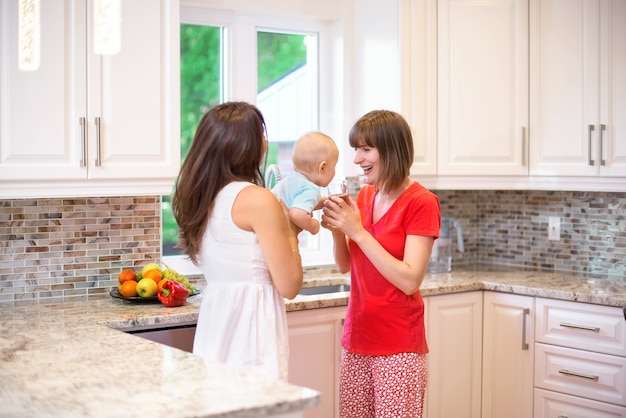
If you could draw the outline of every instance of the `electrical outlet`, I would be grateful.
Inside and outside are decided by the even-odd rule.
[[[548,239],[551,240],[559,241],[560,239],[560,218],[558,217],[549,217],[548,222]]]

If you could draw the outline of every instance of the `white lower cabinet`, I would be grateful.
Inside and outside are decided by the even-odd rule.
[[[482,357],[482,303],[483,291],[426,297],[426,329],[429,348],[428,360],[429,374],[426,395],[424,417],[435,418],[440,417],[481,418],[481,379]]]
[[[341,358],[341,338],[343,331],[343,321],[345,317],[346,307],[338,307],[287,312],[289,332],[290,355],[288,382],[316,390],[321,393],[321,402],[317,407],[305,409],[303,413],[303,418],[325,418],[338,417],[339,381],[339,370]]]
[[[535,386],[538,397],[535,407],[535,418],[568,417],[626,417],[626,325],[622,310],[618,308],[575,302],[537,298],[536,303],[537,314],[536,330]]]
[[[474,291],[425,297],[425,320],[429,352],[428,356],[429,376],[426,393],[424,418],[626,418],[626,322],[621,308],[487,291]],[[341,351],[341,338],[346,307],[288,312],[290,349],[289,382],[321,391],[321,405],[304,411],[304,418],[321,418],[338,417],[339,372]]]
[[[534,417],[555,418],[622,418],[626,417],[626,413],[625,408],[600,402],[541,389],[535,389],[535,400]]]
[[[534,309],[534,297],[492,292],[485,292],[483,310],[483,371],[482,394],[482,418],[532,418],[533,408],[533,383],[534,339],[533,327]]]

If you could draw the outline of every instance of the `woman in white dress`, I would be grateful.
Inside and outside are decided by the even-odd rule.
[[[172,203],[173,212],[180,230],[180,245],[193,262],[201,268],[207,284],[203,291],[193,350],[195,354],[202,356],[207,363],[217,361],[286,381],[289,349],[284,298],[293,299],[302,287],[303,271],[298,249],[297,230],[289,221],[287,209],[269,190],[263,187],[263,177],[260,167],[267,151],[264,120],[260,111],[253,105],[243,102],[229,102],[211,108],[201,119],[188,155],[182,165]]]

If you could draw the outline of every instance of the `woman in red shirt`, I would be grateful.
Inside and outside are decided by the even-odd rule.
[[[426,355],[428,351],[424,325],[424,304],[419,289],[425,275],[434,240],[438,237],[440,225],[440,207],[438,197],[410,178],[410,168],[413,162],[413,143],[410,127],[402,116],[392,111],[378,110],[368,113],[359,119],[352,128],[348,139],[355,152],[354,163],[360,165],[366,180],[355,202],[351,199],[349,206],[339,198],[332,197],[325,201],[321,224],[333,232],[335,262],[342,273],[351,272],[351,288],[342,342],[343,348],[340,383],[340,416],[349,418],[386,417],[421,417],[427,378]]]

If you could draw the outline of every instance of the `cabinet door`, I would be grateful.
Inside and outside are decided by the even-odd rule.
[[[531,175],[595,176],[622,176],[626,174],[626,30],[623,23],[626,18],[626,6],[623,1],[575,0],[531,0],[531,49],[532,53],[531,64]]]
[[[84,145],[80,118],[86,116],[86,31],[84,20],[86,9],[84,1],[45,0],[41,2],[41,50],[40,67],[35,71],[19,71],[17,62],[18,50],[18,1],[0,1],[0,179],[39,180],[48,179],[86,179],[86,169],[82,164]]]
[[[483,334],[483,375],[482,398],[482,418],[498,418],[502,417],[519,418],[531,417],[533,408],[533,366],[534,344],[533,322],[534,314],[534,301],[532,297],[492,292],[485,292],[484,299]]]
[[[473,292],[436,296],[425,298],[426,306],[429,375],[426,392],[425,417],[434,418],[438,417],[473,418],[481,418],[481,379],[482,357],[482,292]]]
[[[338,417],[339,373],[339,368],[341,357],[341,348],[342,322],[345,317],[346,307],[341,307],[288,312],[287,316],[289,329],[289,337],[290,351],[288,379],[290,383],[316,390],[321,393],[321,403],[316,407],[303,410],[303,417],[308,418],[323,418]]]
[[[600,176],[626,176],[626,3],[622,0],[601,1],[600,14],[600,34],[601,38],[600,55],[601,68],[600,79],[600,118],[599,136],[600,146],[599,157]]]
[[[177,0],[127,0],[122,2],[122,28],[121,51],[113,56],[90,55],[88,104],[89,164],[89,178],[101,179],[122,178],[174,178],[178,174],[180,154],[179,101],[179,13]],[[89,20],[94,15],[88,11]],[[89,31],[90,38],[94,31]]]
[[[122,44],[120,53],[110,56],[100,56],[92,52],[92,0],[48,0],[41,3],[41,64],[38,70],[30,72],[19,71],[17,67],[17,1],[0,3],[0,84],[2,95],[0,102],[0,178],[4,183],[0,194],[11,197],[38,196],[65,196],[69,193],[110,195],[114,193],[170,193],[180,165],[179,64],[179,0],[129,0],[122,2]],[[127,181],[114,183],[86,181],[91,180],[140,180],[133,183]]]
[[[402,111],[411,127],[414,143],[414,160],[411,169],[411,175],[437,175],[437,115],[436,111],[437,101],[437,59],[436,22],[437,0],[402,0],[400,3],[401,39],[407,41],[401,43],[402,105]]]
[[[438,0],[438,175],[528,175],[527,155],[528,101],[528,0],[496,1]]]

